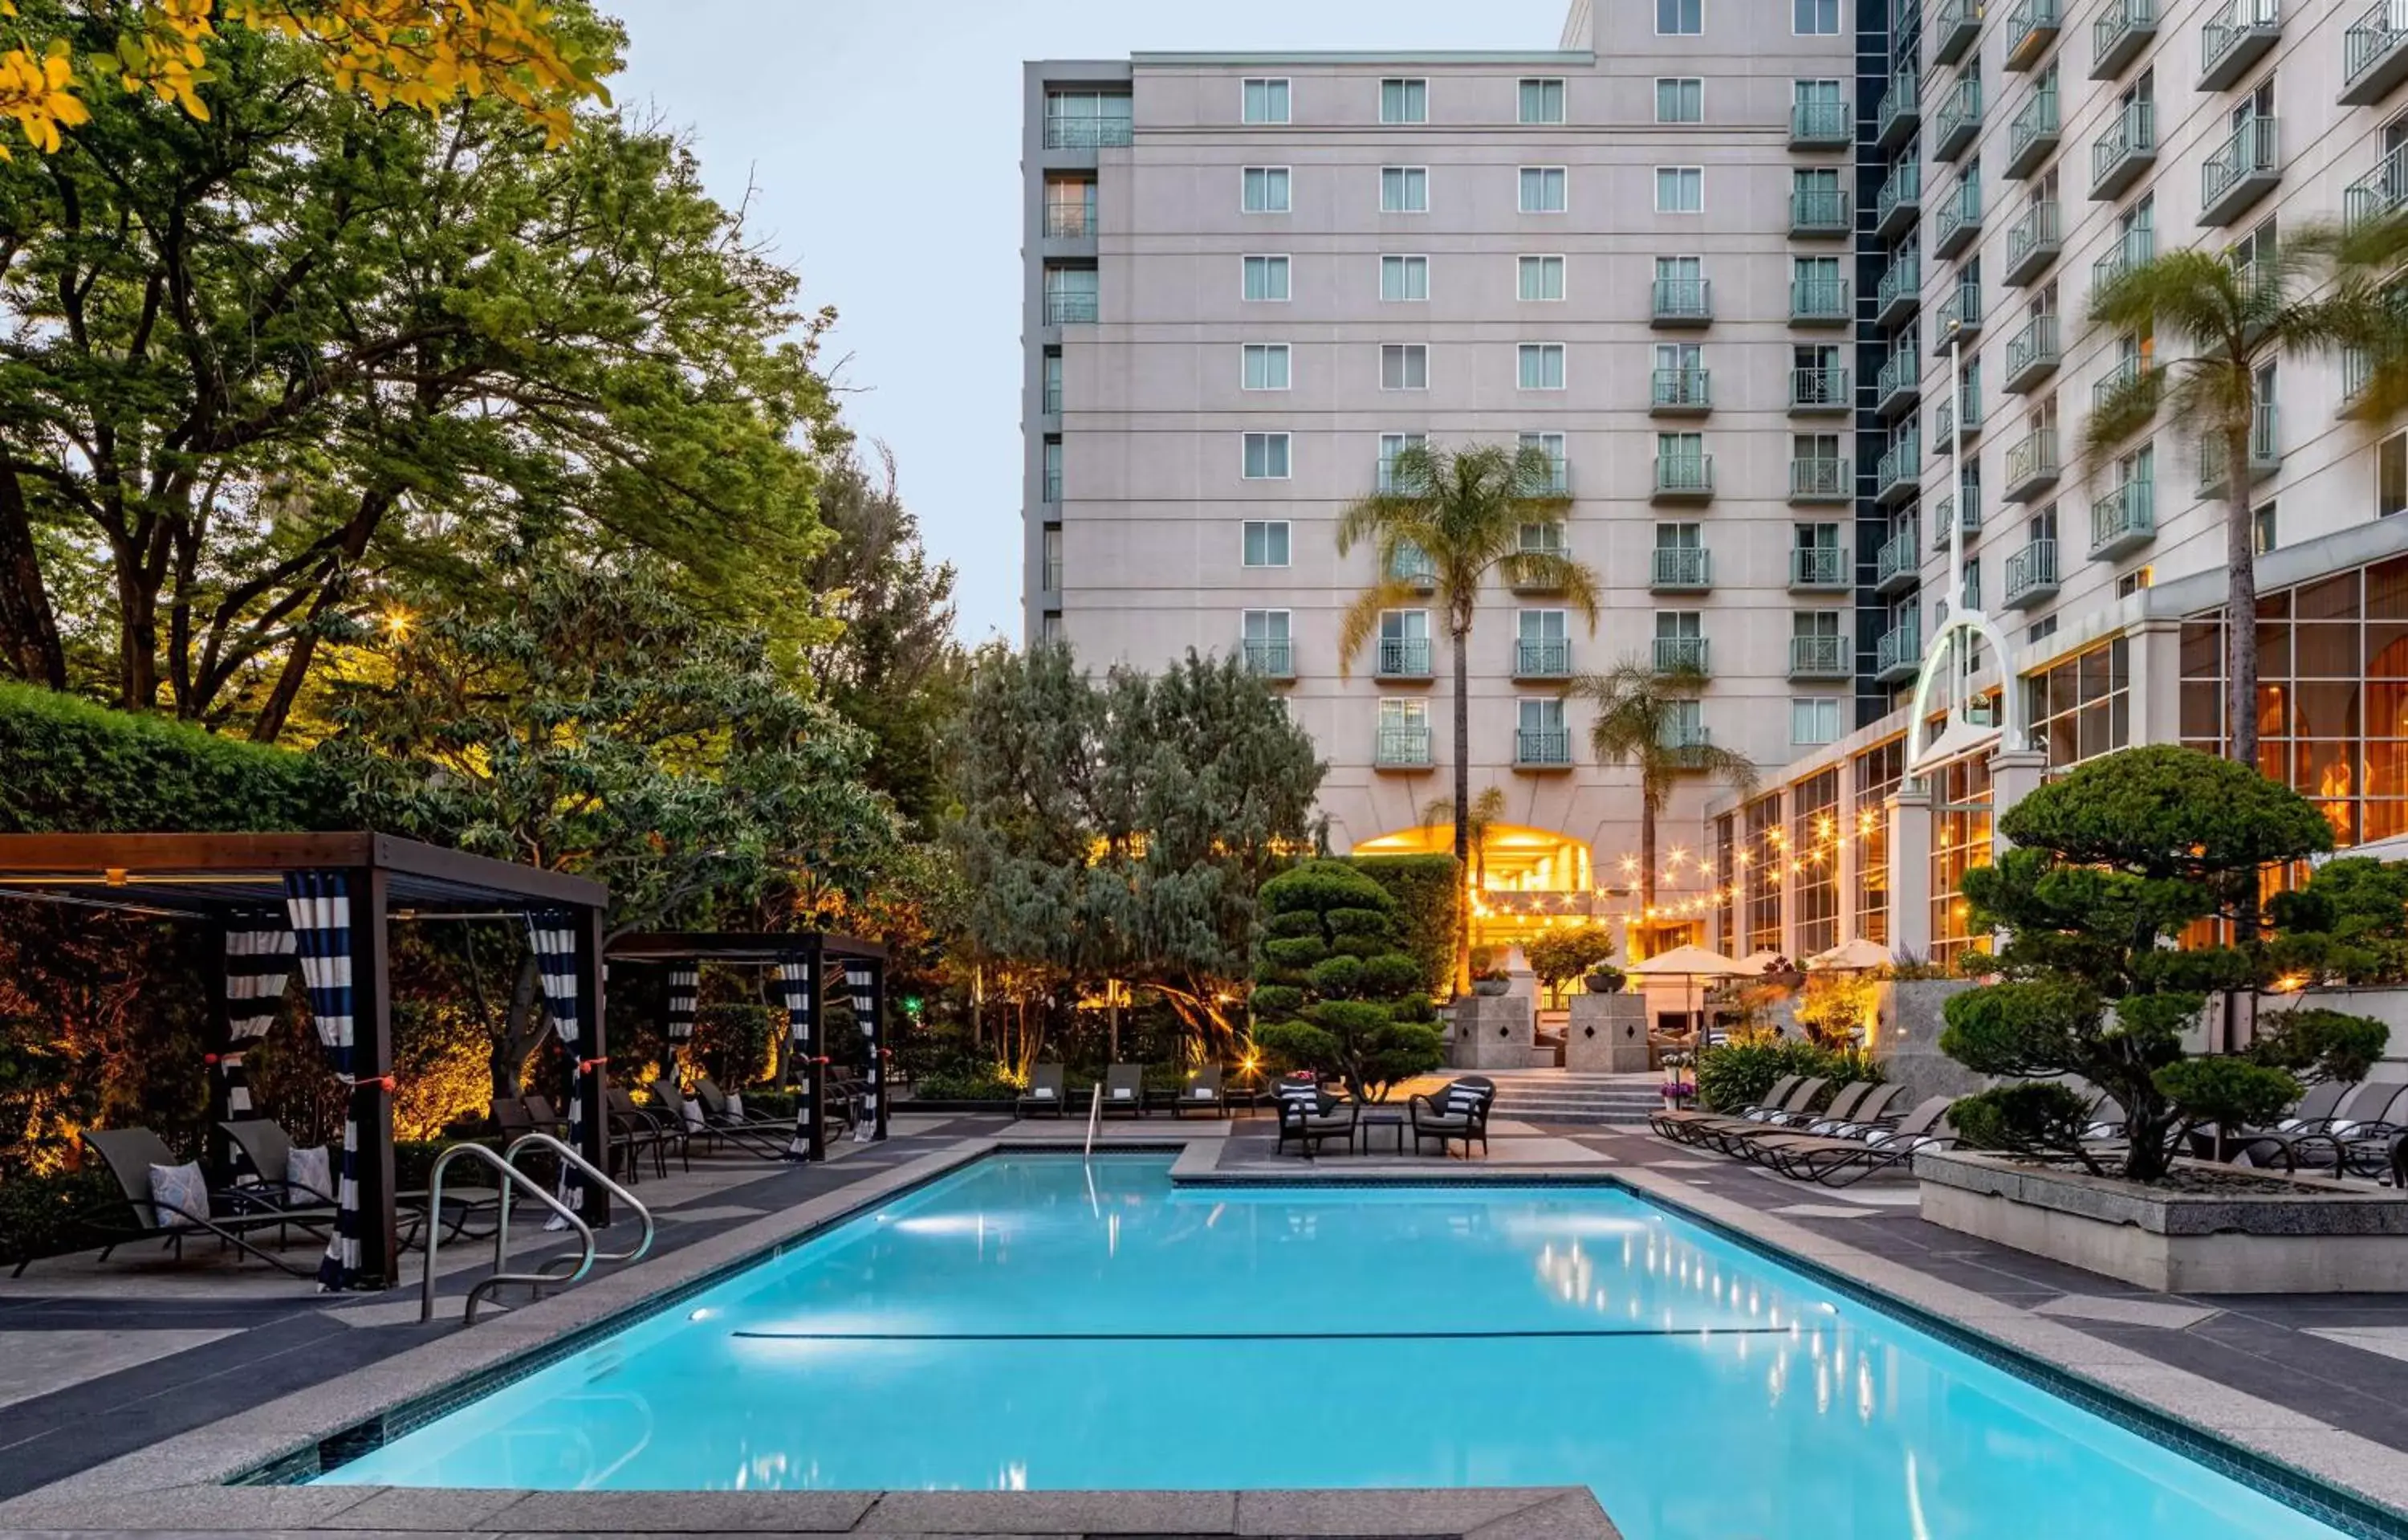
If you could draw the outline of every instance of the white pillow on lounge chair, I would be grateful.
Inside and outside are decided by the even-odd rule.
[[[286,1179],[289,1185],[315,1201],[332,1202],[337,1199],[332,1169],[330,1149],[326,1146],[294,1147],[288,1154]]]
[[[149,1170],[149,1189],[154,1203],[171,1206],[153,1209],[153,1223],[162,1229],[190,1222],[186,1216],[206,1217],[210,1210],[207,1182],[196,1161],[175,1166],[150,1165]]]
[[[704,1109],[698,1098],[684,1098],[680,1104],[680,1110],[686,1128],[691,1131],[701,1131],[708,1126]]]
[[[1054,1088],[1049,1086],[1038,1086],[1032,1087],[1029,1093],[1029,1100],[1053,1100],[1055,1094]]]
[[[745,1115],[741,1096],[738,1093],[728,1093],[724,1099],[728,1115],[732,1121],[744,1121]]]
[[[1125,1087],[1113,1087],[1109,1089],[1109,1099],[1116,1101],[1127,1100],[1133,1095],[1132,1088]]]

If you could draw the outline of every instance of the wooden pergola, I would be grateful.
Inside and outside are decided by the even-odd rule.
[[[813,992],[825,989],[825,968],[832,960],[851,977],[857,972],[867,975],[867,990],[854,995],[868,1001],[865,1029],[869,1048],[869,1084],[876,1141],[887,1138],[885,966],[890,954],[882,943],[834,932],[628,932],[607,943],[606,961],[651,964],[711,963],[738,966],[773,967],[799,964]],[[806,1144],[809,1160],[824,1159],[824,1118],[826,1057],[815,998],[804,1026],[810,1040],[793,1043],[789,1062],[800,1061],[808,1117],[798,1118],[797,1137]]]
[[[67,904],[202,924],[222,934],[248,915],[282,907],[296,873],[336,876],[349,901],[348,954],[354,1115],[363,1139],[358,1162],[361,1279],[389,1286],[398,1280],[399,1231],[395,1200],[392,1083],[394,1050],[389,929],[395,921],[545,915],[572,931],[576,992],[581,1021],[578,1052],[588,1064],[608,1059],[600,971],[606,886],[595,881],[367,831],[310,833],[101,833],[0,835],[0,897]],[[607,1074],[579,1074],[580,1154],[597,1168],[608,1169]],[[607,1191],[590,1181],[582,1185],[582,1216],[596,1228],[609,1221]],[[223,978],[212,979],[212,1020],[224,1030]]]

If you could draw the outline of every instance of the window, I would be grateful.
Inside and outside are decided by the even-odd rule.
[[[1565,212],[1567,206],[1567,170],[1561,166],[1524,166],[1519,169],[1519,211],[1526,214]]]
[[[1242,435],[1242,476],[1247,479],[1286,480],[1290,473],[1290,435],[1284,432],[1247,432]]]
[[[1046,645],[1058,645],[1065,640],[1060,612],[1048,612],[1040,617],[1039,642]]]
[[[2035,623],[2028,629],[2027,641],[2030,644],[2036,644],[2054,636],[2057,630],[2057,616],[2051,614]]]
[[[1243,296],[1244,300],[1283,302],[1289,299],[1289,258],[1283,255],[1248,255],[1243,257]]]
[[[1248,610],[1241,612],[1241,656],[1246,667],[1257,673],[1276,679],[1293,678],[1294,661],[1291,641],[1291,612],[1284,610]]]
[[[1244,390],[1284,391],[1290,387],[1290,352],[1288,344],[1245,344],[1242,348],[1241,385]]]
[[[1659,78],[1656,83],[1656,121],[1660,123],[1695,123],[1702,122],[1702,79],[1694,78]]]
[[[2376,455],[2376,511],[2379,516],[2389,516],[2408,510],[2408,432],[2393,434],[2380,442]]]
[[[1383,255],[1381,259],[1381,299],[1389,302],[1426,301],[1428,297],[1428,257],[1421,255]]]
[[[1896,739],[1856,756],[1853,779],[1854,833],[1858,842],[1856,907],[1857,933],[1873,942],[1885,943],[1888,939],[1888,799],[1898,789],[1903,775],[1904,740]]]
[[[1063,531],[1061,525],[1046,525],[1042,532],[1042,567],[1040,580],[1043,592],[1059,593],[1062,586],[1063,558]]]
[[[2271,501],[2257,508],[2253,512],[2253,545],[2255,553],[2261,555],[2276,549],[2278,544],[2277,503]]]
[[[1785,838],[1781,813],[1781,795],[1776,792],[1753,803],[1743,810],[1743,842],[1735,857],[1743,879],[1745,932],[1744,947],[1749,951],[1778,950],[1781,944],[1783,885],[1778,871]]]
[[[1564,526],[1560,521],[1522,522],[1517,528],[1517,548],[1521,553],[1563,555],[1566,551]]]
[[[1422,390],[1427,387],[1427,349],[1424,344],[1387,344],[1381,347],[1381,385],[1383,390]]]
[[[1835,697],[1792,698],[1790,734],[1793,746],[1823,745],[1836,741],[1839,736],[1839,701]]]
[[[1048,178],[1044,187],[1044,236],[1051,237],[1094,237],[1097,232],[1097,183],[1091,178]]]
[[[1419,432],[1402,432],[1380,434],[1377,490],[1384,492],[1406,490],[1399,482],[1396,467],[1396,460],[1407,448],[1426,445],[1426,434]]]
[[[1702,211],[1702,168],[1692,166],[1679,167],[1657,167],[1656,173],[1656,209],[1657,212],[1677,213],[1695,213]]]
[[[1564,388],[1565,351],[1563,345],[1555,343],[1522,343],[1518,349],[1518,387],[1526,390],[1560,390]]]
[[[1701,15],[1702,0],[1656,0],[1656,33],[1665,36],[1697,36],[1702,33]]]
[[[1415,124],[1427,122],[1427,80],[1415,79],[1388,79],[1382,80],[1380,90],[1380,122],[1386,124]]]
[[[1523,79],[1519,84],[1519,122],[1524,124],[1559,124],[1565,122],[1565,81],[1560,79]]]
[[[1419,698],[1382,698],[1378,704],[1376,750],[1378,762],[1386,765],[1427,765],[1431,758],[1426,700]]]
[[[2032,745],[2045,751],[2050,770],[2058,770],[2128,746],[2130,737],[2128,642],[2119,638],[2065,658],[2023,679]]]
[[[1384,213],[1425,213],[1428,210],[1426,168],[1416,166],[1387,166],[1381,170],[1381,211]]]
[[[1290,211],[1290,173],[1288,168],[1250,166],[1242,168],[1242,209],[1248,213],[1285,213]]]
[[[1059,504],[1063,499],[1064,475],[1064,441],[1058,437],[1048,437],[1043,440],[1041,453],[1042,501],[1051,504]]]
[[[1062,411],[1063,389],[1063,354],[1058,348],[1047,348],[1042,354],[1040,384],[1040,412],[1047,414],[1058,414]]]
[[[2116,584],[2116,594],[2119,598],[2130,597],[2150,586],[2153,579],[2153,569],[2145,566],[2131,572],[2120,575]]]
[[[1517,297],[1523,301],[1561,301],[1564,297],[1565,258],[1559,255],[1522,255],[1517,258]]]
[[[1839,0],[1793,0],[1793,33],[1799,36],[1833,36],[1840,31]]]
[[[1517,703],[1517,759],[1526,763],[1561,764],[1570,762],[1570,744],[1564,723],[1563,701],[1559,698],[1522,698]]]
[[[1290,82],[1286,79],[1254,78],[1243,80],[1241,120],[1248,124],[1284,124],[1290,122]]]
[[[1290,564],[1290,525],[1287,520],[1272,521],[1246,521],[1243,525],[1243,565],[1248,568],[1287,568]]]
[[[1043,274],[1046,323],[1052,324],[1093,324],[1098,317],[1098,274],[1096,268],[1047,266]]]

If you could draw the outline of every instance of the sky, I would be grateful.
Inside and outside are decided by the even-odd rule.
[[[902,492],[933,554],[959,569],[959,632],[971,644],[998,633],[1017,641],[1020,628],[1020,80],[1025,59],[1114,58],[1147,50],[1553,48],[1560,33],[1566,0],[600,0],[629,30],[628,69],[611,83],[616,99],[689,132],[713,194],[730,204],[751,193],[751,229],[802,275],[804,308],[835,305],[840,317],[824,353],[853,431],[893,449]]]

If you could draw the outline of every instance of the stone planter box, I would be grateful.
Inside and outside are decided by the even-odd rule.
[[[2396,1292],[2408,1273],[2408,1200],[2312,1177],[2281,1177],[2288,1191],[2188,1194],[2150,1188],[2081,1172],[2039,1167],[1992,1156],[1939,1151],[1916,1157],[1921,1217],[1935,1224],[2156,1290],[2181,1293]]]
[[[1528,1069],[1535,1040],[1534,1012],[1529,999],[1509,995],[1486,996],[1476,994],[1458,998],[1454,1007],[1454,1033],[1449,1047],[1449,1064],[1458,1070]]]
[[[1564,1060],[1567,1070],[1595,1072],[1643,1072],[1650,1068],[1645,999],[1640,994],[1618,993],[1602,995],[1578,994],[1570,1000]]]

